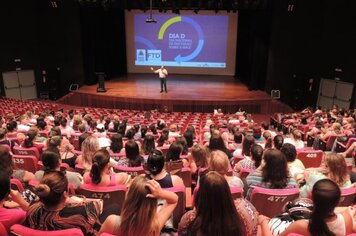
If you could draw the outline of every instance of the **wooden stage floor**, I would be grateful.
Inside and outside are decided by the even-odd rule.
[[[271,100],[270,96],[266,93],[262,91],[249,91],[245,85],[232,76],[178,75],[169,75],[167,82],[168,93],[160,93],[160,82],[156,74],[128,74],[128,75],[105,82],[105,86],[107,90],[105,93],[96,93],[97,85],[84,86],[61,99],[61,102],[70,105],[113,108],[145,110],[150,109],[161,109],[166,105],[170,111],[176,111],[210,112],[216,108],[221,108],[228,112],[235,112],[240,107],[251,113],[267,113]]]

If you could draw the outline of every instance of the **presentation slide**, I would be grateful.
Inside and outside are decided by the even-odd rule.
[[[226,51],[228,27],[228,16],[220,15],[169,15],[157,15],[153,18],[158,22],[146,24],[147,14],[141,14],[134,15],[135,27],[135,46],[136,56],[135,65],[154,66],[161,66],[159,65],[182,67],[199,67],[226,68]]]
[[[217,72],[211,74],[232,74],[235,67],[237,23],[237,17],[230,14],[195,14],[191,12],[182,13],[178,15],[165,13],[157,14],[153,14],[152,17],[156,23],[147,23],[147,19],[150,18],[149,14],[141,11],[131,12],[126,12],[126,22],[128,66],[128,72],[142,72],[149,67],[157,67],[162,65],[170,68],[170,72],[183,73],[186,69],[188,73],[199,74],[199,70],[205,74],[215,70]],[[172,71],[172,67],[177,69]]]

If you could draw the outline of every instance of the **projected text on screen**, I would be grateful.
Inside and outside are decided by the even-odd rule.
[[[154,17],[157,23],[146,24],[147,14],[136,13],[134,19],[135,61],[135,65],[140,66],[159,66],[161,65],[179,67],[195,67],[218,68],[226,68],[226,63],[228,24],[229,20],[227,15],[154,15]]]

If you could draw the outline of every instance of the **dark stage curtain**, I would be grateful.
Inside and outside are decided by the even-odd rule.
[[[272,7],[272,1],[268,1],[256,6],[246,6],[239,10],[238,23],[237,57],[236,62],[236,76],[247,85],[250,90],[264,90],[266,81],[268,56],[270,33],[271,29]]]

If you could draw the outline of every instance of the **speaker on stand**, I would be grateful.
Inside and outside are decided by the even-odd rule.
[[[97,92],[106,92],[105,86],[105,82],[106,74],[103,72],[97,72],[95,73],[98,79],[98,85]]]

